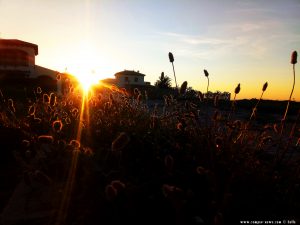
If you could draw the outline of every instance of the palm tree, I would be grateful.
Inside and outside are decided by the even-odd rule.
[[[159,78],[155,83],[155,86],[159,88],[163,88],[166,89],[171,88],[171,78],[168,78],[170,77],[164,75],[164,72],[162,72],[160,77]]]

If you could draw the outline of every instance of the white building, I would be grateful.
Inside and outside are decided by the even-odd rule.
[[[115,74],[116,84],[119,87],[138,86],[146,86],[150,85],[150,82],[145,82],[144,79],[145,75],[137,71],[124,70]]]

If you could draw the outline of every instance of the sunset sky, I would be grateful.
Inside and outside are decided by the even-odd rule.
[[[168,52],[172,52],[175,58],[174,62],[177,78],[179,84],[186,80],[195,89],[205,92],[207,83],[202,69],[207,69],[210,75],[210,91],[226,91],[233,92],[237,84],[241,82],[241,91],[237,98],[259,98],[263,84],[268,80],[269,86],[264,96],[265,99],[288,99],[292,85],[292,66],[290,62],[290,56],[293,50],[300,52],[300,0],[174,0],[25,0],[0,0],[0,37],[6,39],[17,39],[37,44],[39,48],[39,54],[36,59],[36,64],[63,72],[66,67],[69,73],[90,73],[93,69],[100,78],[111,77],[116,73],[125,69],[132,70],[138,70],[146,75],[145,80],[154,84],[162,72],[174,80],[172,68],[168,58]],[[300,101],[300,66],[296,63],[296,84],[293,98]]]

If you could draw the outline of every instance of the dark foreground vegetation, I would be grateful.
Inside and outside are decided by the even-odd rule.
[[[32,94],[21,101],[3,93],[0,97],[0,105],[1,183],[0,187],[2,212],[1,221],[2,225],[68,224],[72,225],[122,224],[235,224],[242,220],[294,220],[299,222],[300,203],[299,118],[299,113],[293,109],[296,104],[291,103],[291,111],[281,132],[282,122],[275,116],[270,123],[267,116],[279,108],[274,102],[262,101],[254,118],[248,120],[256,101],[237,101],[234,108],[221,101],[210,102],[200,98],[187,100],[181,96],[165,95],[160,104],[148,100],[146,94],[135,89],[131,96],[123,90],[100,87],[88,96],[82,113],[83,94],[71,88],[69,93],[61,97],[38,88]],[[247,113],[239,117],[239,110]],[[266,114],[262,119],[260,111]],[[284,108],[279,113],[283,114]]]

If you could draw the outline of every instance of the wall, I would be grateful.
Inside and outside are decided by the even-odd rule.
[[[28,60],[28,65],[21,66],[11,65],[0,65],[0,70],[10,71],[12,70],[16,70],[21,71],[28,72],[30,78],[34,74],[35,56],[35,52],[33,48],[24,46],[0,46],[0,51],[3,50],[20,50],[20,52],[23,52],[27,54]],[[5,60],[4,58],[3,60]]]

